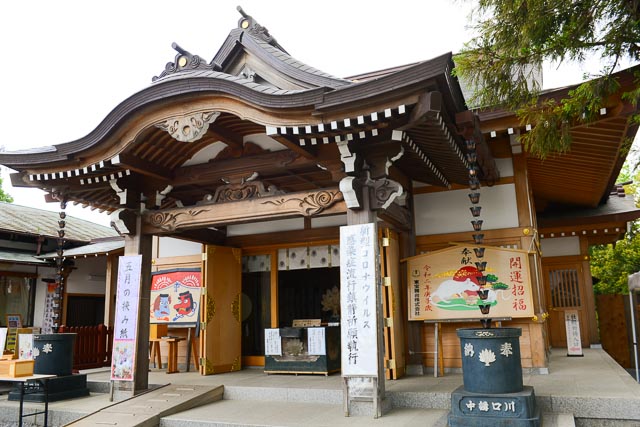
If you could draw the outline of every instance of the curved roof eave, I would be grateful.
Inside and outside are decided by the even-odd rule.
[[[206,76],[208,72],[223,75],[223,73],[200,71],[200,75],[205,72],[205,76],[177,78],[158,82],[136,93],[117,105],[95,129],[87,135],[77,140],[53,146],[49,146],[44,149],[0,153],[0,164],[13,168],[28,167],[43,163],[62,162],[69,160],[69,156],[93,147],[106,137],[123,121],[132,113],[159,101],[180,96],[208,93],[236,97],[258,106],[275,109],[285,109],[311,107],[322,101],[324,92],[330,89],[320,88],[297,91],[288,91],[278,94],[272,94],[259,91],[246,84],[246,80],[224,74],[227,78]]]
[[[455,67],[450,52],[429,60],[417,63],[394,72],[337,89],[326,94],[322,103],[315,106],[319,110],[330,109],[344,103],[347,99],[352,98],[358,92],[360,99],[373,94],[392,91],[398,95],[402,93],[416,91],[423,83],[436,80],[441,90],[445,88],[450,95],[451,108],[456,111],[466,110],[466,103],[457,79],[451,75],[451,70]]]
[[[324,87],[300,90],[281,90],[254,83],[246,79],[211,70],[195,70],[159,80],[150,86],[136,93],[115,107],[99,125],[89,134],[75,141],[53,146],[54,149],[0,153],[0,164],[19,170],[44,164],[68,162],[74,155],[94,147],[106,138],[132,113],[160,101],[183,96],[207,94],[217,94],[239,98],[249,104],[276,110],[307,109],[323,112],[334,109],[361,108],[363,103],[367,105],[374,104],[384,97],[397,99],[411,93],[419,93],[429,83],[437,83],[439,90],[446,89],[449,95],[444,97],[454,111],[461,111],[466,109],[461,91],[457,82],[450,74],[453,64],[450,53],[397,71],[379,78],[349,85],[339,89]]]

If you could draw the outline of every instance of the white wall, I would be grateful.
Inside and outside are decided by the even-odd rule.
[[[580,255],[580,241],[578,236],[571,236],[573,237],[547,238],[541,239],[541,248],[543,257],[567,256],[574,255]]]
[[[481,215],[477,218],[472,217],[470,209],[472,205],[468,196],[470,190],[466,189],[414,195],[414,208],[417,236],[461,232],[471,232],[473,229],[470,221],[476,219],[483,219],[482,229],[487,230],[518,227],[518,218],[514,184],[505,184],[491,187],[481,187],[480,192],[480,203],[476,206],[481,206]]]
[[[170,257],[177,256],[196,255],[202,253],[202,245],[201,243],[184,240],[168,237],[160,237],[158,245],[158,257]]]
[[[69,275],[66,284],[66,293],[105,295],[106,282],[107,256],[89,256],[86,258],[78,258],[74,260],[75,264],[75,268]]]

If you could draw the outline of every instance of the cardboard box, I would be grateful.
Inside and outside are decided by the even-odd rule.
[[[167,336],[168,332],[168,325],[166,324],[151,324],[150,326],[150,330],[149,339],[159,339],[165,336]]]
[[[18,377],[29,376],[33,375],[34,365],[34,360],[0,360],[0,376],[9,377]]]

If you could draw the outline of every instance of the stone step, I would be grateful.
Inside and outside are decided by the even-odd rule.
[[[575,422],[574,415],[569,413],[543,413],[542,416],[542,427],[575,427]]]
[[[190,427],[298,427],[302,426],[309,427],[368,427],[374,425],[401,427],[429,426],[438,427],[447,427],[447,410],[407,408],[396,408],[379,419],[374,419],[370,416],[357,416],[345,417],[342,405],[333,404],[272,401],[260,400],[254,401],[225,399],[221,401],[191,409],[180,413],[165,417],[161,420],[160,427],[182,427],[186,425]]]

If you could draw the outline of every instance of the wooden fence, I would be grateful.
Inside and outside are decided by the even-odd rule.
[[[101,324],[97,326],[89,326],[73,327],[61,326],[58,332],[63,333],[77,333],[74,348],[74,355],[73,370],[87,369],[110,366],[111,361],[113,330],[107,326]]]

